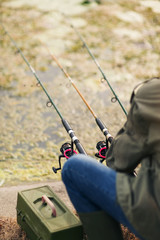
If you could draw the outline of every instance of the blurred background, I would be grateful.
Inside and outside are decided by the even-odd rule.
[[[8,32],[16,42],[29,62],[33,66],[42,82],[63,116],[70,124],[88,154],[93,157],[97,151],[96,146],[97,142],[105,139],[97,126],[94,119],[75,90],[53,60],[43,44],[47,44],[48,47],[67,71],[96,114],[106,125],[113,137],[126,121],[126,116],[117,102],[111,103],[112,94],[106,82],[102,81],[102,76],[77,35],[70,26],[71,22],[81,34],[102,68],[115,92],[128,112],[130,96],[134,86],[140,82],[150,78],[160,76],[160,1],[122,0],[81,1],[77,0],[29,0],[0,0],[0,21]],[[48,100],[41,88],[37,86],[36,80],[13,44],[0,25],[0,186],[13,185],[31,182],[60,180],[61,176],[60,171],[57,175],[52,172],[52,166],[58,167],[58,158],[61,146],[65,141],[70,142],[70,138],[63,127],[59,117],[53,107],[49,108],[45,105]]]

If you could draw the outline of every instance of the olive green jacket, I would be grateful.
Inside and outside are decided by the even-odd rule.
[[[124,212],[126,216],[137,232],[146,240],[156,240],[160,239],[160,79],[155,79],[148,82],[139,88],[132,101],[130,110],[127,119],[127,121],[124,126],[119,132],[113,141],[106,157],[108,166],[118,171],[117,178],[117,200]],[[140,163],[141,167],[136,178],[128,174],[134,170]]]

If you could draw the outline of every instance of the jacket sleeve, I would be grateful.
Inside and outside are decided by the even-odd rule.
[[[143,156],[143,153],[141,144],[139,144],[139,141],[137,141],[135,136],[126,131],[125,126],[121,129],[120,130],[115,138],[112,143],[109,150],[108,151],[106,157],[107,166],[117,171],[129,173],[133,171],[137,166],[140,162]]]

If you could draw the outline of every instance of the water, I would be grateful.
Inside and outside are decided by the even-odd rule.
[[[85,52],[82,56],[70,50],[77,40],[71,28],[66,23],[64,18],[59,11],[63,11],[69,15],[74,17],[74,24],[79,27],[86,26],[87,22],[78,15],[87,11],[96,6],[94,4],[88,8],[80,4],[80,1],[70,0],[64,1],[55,0],[41,1],[37,0],[29,1],[8,1],[3,6],[9,6],[11,13],[11,21],[9,25],[9,18],[6,19],[5,24],[8,30],[21,48],[28,60],[34,67],[40,79],[63,116],[69,123],[77,136],[89,155],[94,156],[97,142],[104,139],[104,137],[98,128],[93,117],[68,81],[57,66],[53,63],[47,51],[38,40],[47,43],[51,51],[57,56],[61,63],[75,79],[76,84],[98,116],[105,122],[107,126],[113,126],[113,133],[115,133],[120,123],[123,119],[119,113],[119,108],[118,104],[112,105],[110,101],[112,95],[107,87],[99,81],[100,77],[94,65]],[[23,182],[44,181],[50,179],[60,179],[60,172],[56,176],[52,171],[52,165],[57,166],[61,145],[66,142],[70,142],[70,138],[62,125],[59,117],[53,107],[49,108],[46,105],[48,98],[42,90],[37,84],[36,80],[25,64],[20,55],[16,53],[15,49],[5,36],[6,41],[3,48],[1,48],[3,59],[0,63],[1,69],[6,72],[0,79],[7,82],[7,78],[12,79],[4,88],[1,81],[0,94],[0,121],[1,125],[0,132],[0,182],[4,185],[8,185],[17,184]],[[34,9],[27,9],[26,5],[30,5]],[[19,23],[12,25],[13,19]],[[113,118],[113,111],[117,114]],[[111,84],[116,88],[116,83]],[[39,21],[39,13],[41,17],[41,21]],[[85,61],[87,66],[82,65]],[[91,74],[92,69],[95,73]],[[118,118],[118,124],[116,124]]]

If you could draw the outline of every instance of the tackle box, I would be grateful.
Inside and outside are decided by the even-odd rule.
[[[82,225],[80,221],[67,207],[57,196],[50,187],[46,185],[38,188],[24,190],[18,193],[17,204],[17,222],[26,233],[30,240],[83,240],[83,234]]]

